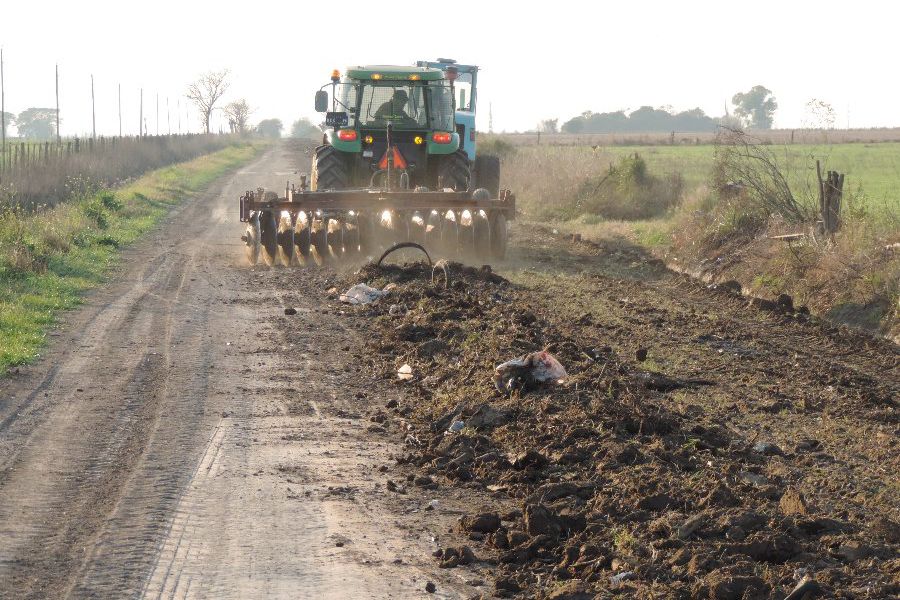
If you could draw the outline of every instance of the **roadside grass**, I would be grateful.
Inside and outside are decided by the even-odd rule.
[[[245,143],[185,162],[150,172],[124,187],[103,191],[67,202],[41,212],[29,214],[8,209],[0,214],[0,377],[11,367],[28,363],[38,357],[46,342],[46,331],[56,322],[59,312],[77,306],[82,300],[84,292],[102,283],[118,260],[120,249],[134,242],[151,229],[175,206],[199,194],[218,177],[255,157],[266,145],[258,143]]]
[[[781,234],[810,234],[815,226],[810,222],[792,223],[776,214],[765,214],[745,198],[722,199],[714,189],[715,146],[637,146],[517,145],[507,152],[502,168],[503,186],[515,190],[523,220],[552,226],[564,234],[576,233],[593,240],[622,240],[643,247],[675,268],[715,281],[735,279],[754,295],[772,298],[782,293],[792,295],[796,303],[838,322],[878,331],[900,342],[900,142],[872,144],[770,145],[798,203],[810,209],[817,206],[815,159],[822,161],[823,170],[832,169],[846,174],[841,229],[832,237],[808,236],[791,244],[771,238]],[[605,178],[637,155],[646,165],[647,179],[662,186],[646,188],[649,193],[634,193],[634,186],[624,186],[629,193],[609,194],[610,188],[621,191],[624,187]],[[585,198],[584,189],[607,191],[602,204]],[[667,200],[658,192],[668,185],[678,196]],[[619,210],[610,210],[609,202],[625,205]]]

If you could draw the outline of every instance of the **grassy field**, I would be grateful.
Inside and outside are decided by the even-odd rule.
[[[126,186],[80,198],[34,215],[6,211],[0,214],[0,377],[12,366],[24,364],[36,358],[44,345],[46,332],[56,322],[59,312],[78,305],[85,291],[102,283],[117,261],[120,248],[134,242],[158,223],[172,207],[201,193],[212,181],[256,156],[265,145],[248,143],[228,148],[190,161],[151,172]]]
[[[567,189],[573,181],[602,173],[613,161],[636,152],[645,159],[650,171],[659,175],[678,174],[683,178],[687,195],[708,182],[713,166],[715,146],[601,146],[517,146],[504,160],[506,178],[504,184],[518,191],[525,182],[525,191],[519,194],[525,210],[547,207],[547,195],[530,195],[533,179],[540,177],[550,180],[561,179],[553,185],[559,190]],[[846,173],[845,190],[850,200],[879,220],[888,217],[900,218],[900,143],[768,146],[789,174],[794,192],[801,196],[815,197],[816,182],[815,159],[821,160],[824,168]],[[563,167],[565,176],[560,178],[534,166],[550,164]]]

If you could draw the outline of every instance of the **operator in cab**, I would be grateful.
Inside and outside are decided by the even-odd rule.
[[[376,119],[405,125],[416,125],[416,120],[409,116],[404,109],[409,99],[406,91],[401,89],[396,89],[393,93],[391,99],[383,103],[376,111],[374,115]]]

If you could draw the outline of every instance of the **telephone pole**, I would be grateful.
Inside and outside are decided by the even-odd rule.
[[[5,110],[5,90],[4,83],[3,60],[3,52],[1,47],[0,49],[0,132],[2,132],[2,156],[0,159],[5,161],[6,155],[6,133]]]
[[[94,77],[91,73],[91,85],[92,107],[92,139],[96,139],[96,121],[95,104],[94,81]]]
[[[122,137],[122,118],[121,95],[121,85],[119,82],[118,87],[118,109],[119,131],[119,137]]]
[[[143,90],[144,89],[140,88],[140,102],[139,125],[139,137],[143,137],[144,133],[143,105]]]
[[[57,142],[59,146],[61,144],[60,123],[59,96],[58,71],[58,63],[55,67],[55,77],[56,99],[56,126]]]
[[[156,97],[156,134],[158,137],[159,133],[159,95],[157,92]]]

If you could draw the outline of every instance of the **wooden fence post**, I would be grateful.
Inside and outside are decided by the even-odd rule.
[[[820,162],[817,159],[817,174],[819,186],[819,204],[823,233],[832,234],[840,228],[840,216],[844,179],[845,175],[834,171],[828,171],[824,180],[823,180]]]

